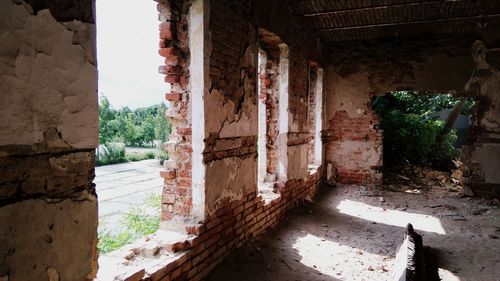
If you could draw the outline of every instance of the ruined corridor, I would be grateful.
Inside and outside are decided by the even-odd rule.
[[[500,2],[483,0],[354,0],[350,1],[292,0],[157,0],[159,45],[158,56],[165,60],[157,69],[164,77],[168,117],[173,131],[163,147],[169,156],[158,175],[163,182],[159,231],[107,255],[98,253],[98,193],[95,186],[95,159],[98,146],[98,63],[96,53],[95,0],[1,0],[0,7],[0,281],[40,280],[281,280],[349,280],[393,280],[395,255],[404,238],[405,228],[410,221],[426,245],[441,252],[443,270],[455,280],[494,280],[498,275],[499,262],[500,130]],[[449,94],[459,99],[473,98],[475,102],[460,160],[460,181],[468,192],[454,194],[430,185],[422,189],[388,185],[381,116],[373,109],[374,98],[398,91],[413,91],[426,95]],[[413,186],[418,179],[401,176],[407,186]],[[236,260],[245,264],[240,273],[234,266]],[[385,212],[382,218],[371,213]],[[240,277],[242,272],[255,277]],[[453,210],[451,218],[444,215]]]

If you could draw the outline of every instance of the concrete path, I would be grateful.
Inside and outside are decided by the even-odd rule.
[[[98,195],[99,213],[99,221],[100,219],[99,229],[113,230],[119,227],[120,221],[124,214],[136,207],[142,207],[145,200],[154,195],[160,195],[162,191],[163,180],[158,174],[163,168],[159,165],[157,160],[144,160],[142,161],[96,167],[96,177],[94,181]]]

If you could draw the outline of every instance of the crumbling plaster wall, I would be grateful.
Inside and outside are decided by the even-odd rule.
[[[381,134],[378,130],[378,118],[370,107],[370,84],[366,73],[358,73],[343,77],[335,72],[335,67],[329,67],[326,81],[327,93],[326,102],[327,106],[326,129],[323,133],[323,138],[325,139],[326,161],[334,166],[334,175],[339,182],[348,183],[378,183],[380,176],[374,168],[382,165],[382,141]]]
[[[307,177],[308,163],[309,163],[308,156],[309,127],[308,118],[308,98],[309,62],[304,54],[301,54],[302,50],[298,48],[290,47],[289,60],[289,93],[288,106],[289,108],[287,146],[288,144],[288,179],[304,179]]]
[[[249,2],[243,3],[228,1],[210,1],[209,36],[209,50],[210,58],[208,91],[205,95],[205,133],[209,140],[205,147],[204,158],[206,165],[206,203],[207,213],[211,214],[227,201],[240,200],[247,194],[256,191],[257,177],[257,153],[256,149],[258,121],[257,94],[257,57],[258,53],[256,32],[256,28],[243,19],[247,19],[251,10]]]
[[[308,169],[308,133],[309,129],[307,119],[308,76],[309,62],[315,62],[322,63],[320,43],[313,32],[308,32],[311,28],[306,21],[294,14],[290,8],[284,8],[291,4],[283,0],[275,1],[254,1],[253,6],[254,12],[253,16],[255,21],[260,27],[270,31],[277,35],[288,47],[288,114],[288,132],[280,131],[279,141],[287,144],[286,155],[285,157],[287,162],[283,164],[286,168],[286,179],[302,179],[306,178]],[[277,18],[276,15],[282,15]]]
[[[495,128],[499,121],[496,111],[498,77],[495,75],[497,67],[489,65],[488,75],[478,78],[477,66],[470,51],[477,36],[463,36],[461,37],[444,37],[439,39],[391,42],[375,42],[365,45],[363,43],[340,46],[329,52],[331,65],[327,74],[327,129],[324,133],[327,153],[327,161],[333,163],[336,169],[344,167],[376,172],[377,167],[382,163],[382,147],[381,132],[378,128],[378,118],[371,108],[371,97],[398,90],[412,89],[434,93],[454,93],[458,96],[472,96],[479,100],[478,115],[483,122],[478,122],[474,130],[476,137],[469,145],[469,149],[477,153],[465,153],[464,157],[474,162],[482,162],[479,173],[482,183],[496,183],[492,173],[486,172],[499,167],[495,156],[498,148],[496,138],[491,136],[496,134],[487,124],[492,119]],[[473,84],[480,85],[481,91],[465,89],[470,79],[475,79]],[[339,115],[347,116],[349,122],[340,122]],[[362,155],[354,161],[345,161],[345,159],[352,159],[355,154]],[[488,42],[496,42],[490,36]],[[488,152],[480,151],[485,146]],[[350,135],[348,140],[343,139],[346,135]],[[358,137],[357,144],[352,143]],[[339,175],[341,182],[343,176]],[[483,159],[478,161],[478,157]]]
[[[464,153],[464,161],[466,162],[468,169],[465,174],[468,184],[471,185],[476,193],[480,193],[486,196],[496,196],[500,195],[500,177],[498,172],[500,168],[500,76],[499,66],[500,49],[487,46],[480,40],[474,42],[471,48],[471,53],[475,66],[474,70],[464,89],[467,94],[475,97],[480,101],[477,114],[473,117],[472,132],[474,133],[470,138],[470,143]]]
[[[97,126],[97,74],[95,48],[95,29],[93,13],[93,1],[34,1],[6,0],[0,2],[0,128],[0,168],[2,172],[0,185],[0,279],[13,280],[92,280],[97,271],[96,254],[97,232],[97,199],[92,181],[94,176],[94,150],[98,143]]]
[[[283,17],[277,20],[275,16],[265,17],[269,11],[278,11],[275,2],[251,1],[245,3],[230,1],[210,1],[209,48],[209,75],[210,79],[205,96],[205,121],[206,147],[204,153],[204,160],[207,166],[206,175],[206,205],[209,214],[215,211],[221,202],[239,200],[244,196],[257,190],[257,155],[258,107],[257,103],[258,93],[257,85],[258,51],[258,27],[262,26],[278,35],[285,43],[289,44],[290,74],[289,96],[290,98],[289,111],[288,150],[288,179],[305,179],[307,175],[307,92],[308,64],[310,59],[319,57],[316,52],[315,39],[313,42],[304,40],[308,35],[302,31],[295,33],[291,32],[301,30],[295,17]],[[283,28],[283,21],[289,21],[289,28]],[[292,12],[285,5],[280,8],[286,12]],[[307,46],[315,45],[309,52]]]

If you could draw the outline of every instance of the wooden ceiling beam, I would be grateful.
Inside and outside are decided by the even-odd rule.
[[[346,30],[355,30],[371,28],[382,27],[386,27],[407,25],[418,24],[433,23],[437,23],[449,21],[464,20],[475,20],[473,19],[479,20],[484,19],[495,18],[500,17],[500,14],[495,14],[481,15],[475,16],[453,17],[443,18],[428,20],[419,20],[403,22],[389,23],[385,23],[365,25],[347,26],[342,27],[322,28],[316,29],[316,31],[321,32],[337,31]]]
[[[334,15],[345,14],[355,12],[361,12],[379,10],[387,9],[392,8],[403,8],[419,6],[423,4],[429,5],[432,4],[442,4],[452,2],[466,2],[462,0],[447,0],[443,1],[443,0],[438,1],[434,0],[426,0],[417,2],[400,4],[382,5],[373,6],[358,8],[353,8],[341,10],[325,11],[321,12],[309,13],[304,14],[304,17],[308,17],[329,16]]]

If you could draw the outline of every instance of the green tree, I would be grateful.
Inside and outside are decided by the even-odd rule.
[[[141,128],[137,126],[134,122],[132,113],[129,113],[125,118],[124,122],[125,122],[126,131],[125,131],[123,136],[126,144],[129,145],[141,145],[143,141],[142,140],[142,135]]]
[[[109,101],[106,96],[102,95],[100,99],[99,106],[99,144],[106,144],[110,142],[116,133],[116,129],[113,123],[115,116],[116,111],[112,109]]]
[[[154,146],[153,140],[154,141],[155,139],[155,120],[153,115],[149,114],[145,117],[145,118],[142,123],[142,136],[145,143],[148,143],[152,145],[150,146]]]
[[[452,108],[461,101],[449,95],[442,95],[432,96],[421,93],[402,91],[383,96],[376,97],[373,104],[375,110],[381,117],[380,127],[385,131],[383,140],[384,146],[384,163],[387,166],[396,166],[408,163],[419,165],[429,165],[439,168],[446,168],[451,165],[453,159],[456,159],[459,155],[459,150],[454,148],[453,145],[457,138],[455,131],[452,131],[441,138],[438,137],[445,127],[443,121],[439,120],[435,117],[435,113],[443,109]],[[474,103],[473,100],[468,100],[466,106],[462,109],[465,113],[470,110]]]
[[[155,121],[155,138],[160,141],[163,142],[167,141],[167,139],[171,132],[171,125],[169,121],[165,116],[166,106],[163,102],[158,107],[156,116]]]

